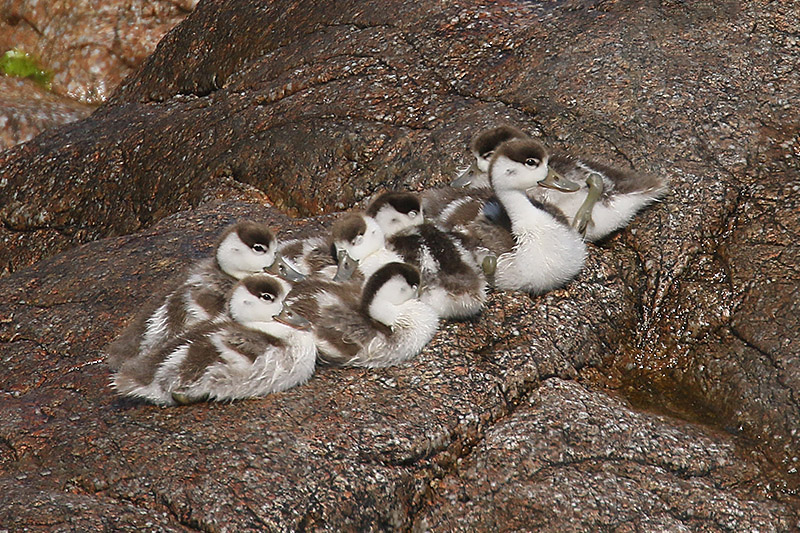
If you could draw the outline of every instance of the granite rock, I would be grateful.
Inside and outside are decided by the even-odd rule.
[[[243,0],[202,2],[94,115],[0,154],[0,265],[0,341],[7,370],[0,387],[7,408],[0,410],[0,485],[26,488],[0,495],[0,523],[37,527],[150,527],[157,530],[384,529],[462,529],[471,524],[537,530],[797,530],[800,368],[797,357],[800,112],[787,96],[798,92],[798,11],[789,2],[699,2],[691,12],[672,1],[462,2],[297,2],[254,5]],[[190,262],[207,253],[220,227],[241,216],[261,217],[290,235],[318,229],[330,222],[326,214],[361,204],[384,187],[418,189],[444,184],[469,158],[465,145],[474,131],[499,121],[513,122],[554,147],[669,177],[672,191],[663,202],[641,213],[629,228],[590,248],[586,270],[566,288],[540,296],[494,292],[479,319],[446,324],[417,360],[384,370],[320,369],[308,384],[261,400],[164,409],[113,396],[101,350],[147,300]]]

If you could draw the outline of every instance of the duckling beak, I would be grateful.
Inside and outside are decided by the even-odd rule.
[[[333,279],[336,282],[341,282],[348,281],[352,276],[358,265],[358,262],[350,257],[346,250],[341,250],[337,252],[338,262],[338,266],[337,271]]]
[[[289,326],[299,329],[309,329],[311,322],[293,311],[288,306],[283,306],[280,313],[274,317],[274,320]]]
[[[474,160],[471,165],[454,180],[449,185],[454,188],[462,188],[469,187],[472,182],[474,175],[480,170],[477,168],[477,164]]]
[[[545,179],[538,182],[538,185],[542,187],[553,189],[564,192],[574,192],[580,189],[580,185],[565,178],[548,166],[548,173]]]
[[[266,268],[265,271],[275,274],[287,281],[293,283],[304,280],[306,276],[299,272],[294,268],[278,253],[275,258],[273,264]]]

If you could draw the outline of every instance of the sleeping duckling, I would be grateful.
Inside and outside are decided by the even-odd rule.
[[[583,267],[587,248],[580,235],[571,228],[563,214],[558,210],[528,198],[525,191],[545,179],[548,173],[548,157],[543,145],[532,139],[514,139],[499,146],[492,157],[489,169],[490,181],[499,205],[507,216],[508,230],[482,216],[469,226],[470,232],[484,245],[497,254],[497,262],[493,285],[503,289],[517,289],[540,293],[562,286],[575,277]]]
[[[283,301],[291,286],[287,282],[268,274],[258,274],[242,278],[228,294],[228,319],[221,321],[207,321],[186,332],[183,336],[172,340],[160,349],[127,361],[113,378],[112,384],[120,394],[141,398],[159,405],[185,404],[204,400],[225,401],[262,396],[291,388],[308,380],[315,368],[316,350],[312,334],[307,330],[308,322],[283,306]]]
[[[371,202],[366,211],[374,217],[386,235],[386,247],[399,255],[404,262],[412,264],[420,270],[422,281],[420,299],[431,306],[442,318],[464,318],[475,315],[482,309],[486,296],[487,283],[484,274],[477,266],[476,249],[470,245],[470,241],[466,235],[442,230],[434,225],[423,221],[422,210],[419,197],[415,193],[394,191],[381,194]]]
[[[438,315],[432,308],[418,299],[420,275],[416,268],[405,263],[391,262],[377,269],[362,286],[356,281],[341,283],[310,279],[295,286],[290,297],[291,305],[297,313],[310,321],[321,361],[338,366],[383,367],[398,364],[417,355],[432,338],[438,327]]]
[[[364,280],[368,278],[380,267],[390,262],[398,262],[403,261],[396,253],[387,249],[385,245],[385,237],[383,232],[375,219],[365,213],[357,212],[350,212],[343,215],[333,223],[332,230],[333,249],[338,261],[338,268],[333,281],[348,281],[357,269],[359,279]]]
[[[552,154],[549,158],[549,175],[536,186],[528,190],[528,196],[542,203],[554,205],[564,213],[570,223],[589,241],[598,241],[616,230],[626,226],[638,211],[662,197],[667,191],[666,182],[659,178],[611,167],[594,161],[578,159],[564,154]],[[529,137],[518,129],[506,125],[481,131],[472,141],[471,149],[476,161],[467,171],[450,184],[454,187],[480,188],[488,186],[488,165],[490,157],[501,143],[511,139],[525,139]]]
[[[276,273],[290,281],[296,281],[303,278],[277,252],[278,243],[273,233],[266,225],[247,220],[232,225],[223,231],[216,244],[214,257],[202,260],[193,266],[180,286],[156,302],[156,309],[148,308],[106,349],[109,363],[113,368],[118,368],[125,359],[155,349],[172,337],[177,336],[193,325],[219,316],[225,309],[225,296],[236,281],[248,275],[266,271]]]

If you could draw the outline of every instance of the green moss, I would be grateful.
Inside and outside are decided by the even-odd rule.
[[[53,76],[52,72],[42,69],[35,58],[23,51],[18,49],[12,49],[5,52],[0,59],[0,71],[9,76],[29,78],[45,89],[50,91],[51,81]]]

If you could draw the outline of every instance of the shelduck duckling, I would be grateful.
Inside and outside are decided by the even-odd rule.
[[[431,306],[442,318],[465,318],[477,314],[482,308],[486,298],[487,281],[484,274],[477,265],[476,250],[470,246],[470,241],[466,235],[443,230],[430,223],[424,222],[419,196],[413,193],[396,191],[381,194],[372,201],[366,211],[374,217],[386,235],[386,247],[399,255],[404,262],[412,264],[420,270],[422,282],[420,299]]]
[[[112,384],[120,394],[141,398],[159,405],[185,404],[204,400],[225,401],[262,396],[291,388],[308,380],[315,368],[316,350],[312,334],[307,330],[308,322],[282,305],[291,286],[286,282],[268,274],[259,274],[242,278],[227,296],[229,319],[217,322],[207,321],[190,330],[183,336],[173,340],[161,349],[127,361],[113,378]]]
[[[524,133],[511,125],[504,125],[482,131],[473,138],[470,144],[470,150],[474,158],[472,164],[455,180],[447,187],[429,190],[423,193],[423,203],[428,219],[448,230],[462,231],[466,226],[483,214],[483,207],[494,195],[489,182],[488,171],[490,160],[498,146],[509,140],[530,138]],[[568,191],[578,190],[579,185],[565,180],[548,166],[548,172],[544,181],[550,186]]]
[[[579,231],[589,241],[598,241],[616,230],[626,226],[638,211],[662,197],[667,191],[666,181],[656,177],[615,168],[598,162],[580,159],[557,153],[550,155],[548,167],[550,171],[547,178],[528,190],[529,197],[544,203],[553,205],[563,212],[571,225]],[[471,148],[475,161],[469,169],[450,185],[454,187],[482,188],[488,186],[488,163],[491,156],[500,144],[508,140],[529,138],[525,133],[511,126],[506,125],[481,131],[472,141]]]
[[[546,178],[548,171],[548,157],[543,145],[532,139],[514,139],[499,146],[492,157],[489,169],[490,181],[498,202],[508,217],[511,239],[509,233],[490,221],[484,215],[469,227],[477,239],[498,254],[494,283],[499,289],[518,289],[539,293],[560,287],[575,277],[583,267],[586,253],[586,247],[582,238],[568,223],[564,216],[559,211],[528,198],[525,191]]]
[[[582,184],[575,193],[554,186],[548,181],[540,182],[537,187],[528,191],[529,195],[537,200],[557,206],[566,216],[572,226],[585,236],[586,240],[594,242],[602,239],[615,231],[628,225],[637,212],[664,196],[668,190],[667,181],[655,176],[612,167],[595,161],[578,159],[564,154],[552,154],[549,164],[568,181]]]
[[[307,277],[321,277],[330,279],[335,275],[338,263],[337,254],[331,236],[327,235],[313,235],[281,242],[279,249],[282,256],[295,265],[298,272]]]
[[[296,312],[311,322],[320,360],[326,363],[339,366],[384,367],[398,364],[417,355],[433,337],[438,327],[438,315],[430,306],[419,300],[420,274],[416,268],[405,263],[391,262],[377,269],[363,285],[353,281],[342,283],[309,279],[295,286],[292,292],[291,305]]]
[[[491,158],[498,146],[504,142],[513,139],[525,139],[529,136],[512,125],[502,125],[497,127],[484,130],[475,135],[470,144],[470,151],[475,158],[469,167],[460,174],[456,179],[451,182],[451,186],[455,188],[490,188],[488,170]]]
[[[333,249],[338,261],[338,268],[333,281],[347,281],[353,274],[357,270],[362,280],[366,280],[380,267],[390,262],[398,262],[402,261],[398,254],[387,249],[385,245],[385,237],[383,232],[375,219],[363,212],[350,212],[343,215],[333,223],[332,230]]]
[[[248,275],[266,271],[275,273],[290,281],[296,281],[303,278],[281,256],[277,251],[278,244],[274,234],[267,226],[253,221],[245,220],[232,225],[223,231],[216,244],[214,257],[202,260],[193,266],[185,279],[178,287],[159,300],[154,300],[156,308],[148,308],[112,343],[107,347],[108,363],[114,368],[118,368],[125,359],[155,349],[172,337],[176,337],[194,324],[217,317],[225,311],[225,296],[236,281]]]

